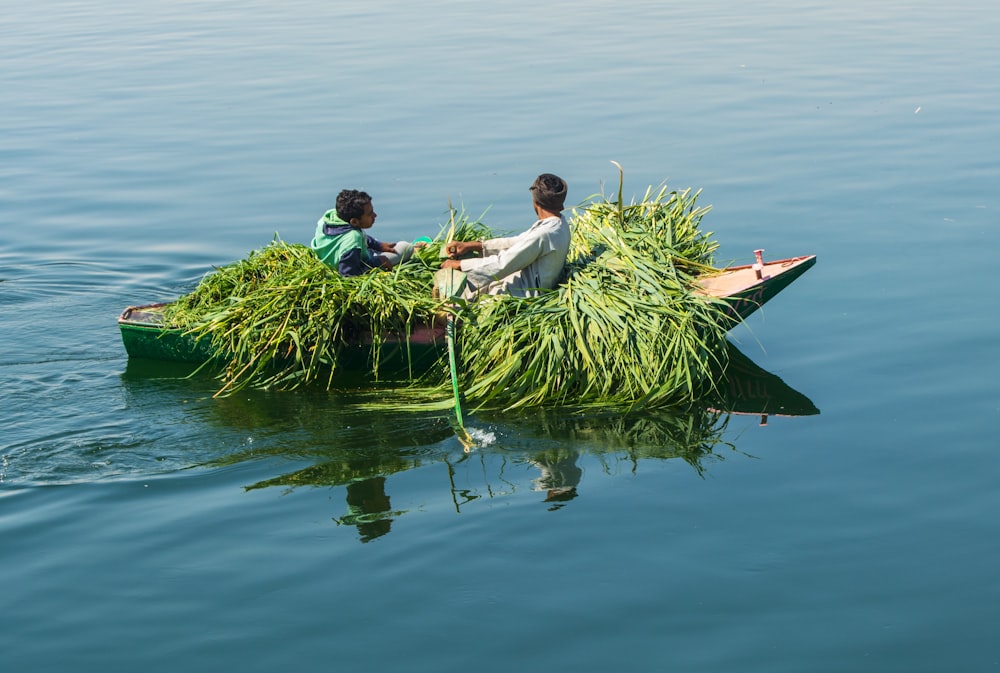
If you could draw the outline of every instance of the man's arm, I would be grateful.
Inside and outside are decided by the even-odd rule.
[[[483,253],[483,243],[480,241],[454,241],[448,244],[446,251],[451,259],[455,259],[472,255],[477,255],[481,256]]]
[[[502,248],[497,254],[492,254],[486,257],[458,260],[462,271],[488,277],[494,280],[498,280],[523,269],[531,264],[548,250],[543,239],[536,235],[531,236],[523,235],[509,239],[511,244],[507,247]]]

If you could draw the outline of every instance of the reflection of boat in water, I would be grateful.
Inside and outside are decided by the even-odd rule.
[[[415,506],[390,495],[395,475],[422,468],[448,495],[456,511],[485,499],[524,494],[542,499],[550,510],[563,507],[586,491],[586,468],[597,462],[602,470],[634,472],[644,462],[679,458],[701,474],[736,447],[725,438],[733,415],[754,414],[764,418],[808,416],[820,413],[809,398],[759,366],[730,343],[729,369],[717,379],[717,393],[703,404],[681,410],[624,415],[611,413],[580,416],[550,409],[529,414],[477,413],[467,422],[472,431],[492,435],[466,455],[455,436],[449,413],[406,410],[406,398],[393,398],[394,391],[359,390],[352,393],[317,391],[287,393],[247,390],[236,396],[212,398],[212,380],[207,374],[180,380],[195,367],[155,361],[129,361],[124,378],[134,397],[163,387],[173,398],[200,399],[199,411],[209,422],[248,436],[268,429],[274,442],[262,441],[198,461],[200,465],[221,466],[273,458],[280,464],[293,460],[298,467],[245,485],[248,491],[273,488],[344,487],[344,508],[332,518],[340,524],[356,526],[363,542],[390,533],[393,521]],[[172,403],[159,397],[143,402],[151,407]]]
[[[708,401],[708,407],[722,413],[761,416],[761,425],[766,424],[768,416],[802,416],[817,415],[819,411],[808,397],[787,385],[780,377],[763,369],[731,343],[727,342],[729,356],[726,371],[718,377],[716,391]]]

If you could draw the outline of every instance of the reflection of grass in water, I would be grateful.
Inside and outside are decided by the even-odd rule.
[[[402,413],[403,403],[400,399],[386,401],[393,413],[371,413],[369,400],[363,413],[347,404],[332,415],[332,426],[344,421],[346,413],[361,426],[352,440],[339,441],[334,438],[312,445],[308,451],[273,448],[263,453],[275,457],[308,457],[316,463],[246,485],[247,491],[279,487],[291,491],[304,487],[344,487],[346,500],[331,517],[336,524],[356,526],[361,543],[389,533],[393,522],[410,510],[391,507],[392,481],[389,477],[413,469],[444,465],[447,475],[440,480],[441,492],[451,499],[457,512],[473,501],[513,495],[522,489],[521,482],[509,480],[506,469],[516,465],[539,470],[528,491],[543,491],[541,497],[551,511],[578,497],[577,486],[586,487],[579,458],[592,455],[610,475],[615,464],[628,463],[630,472],[637,472],[641,462],[680,458],[703,476],[707,461],[722,458],[716,452],[717,446],[734,447],[723,440],[729,416],[700,410],[640,415],[597,414],[584,416],[554,412],[478,417],[469,422],[475,432],[492,437],[492,443],[479,443],[472,454],[462,452],[445,417],[414,410]],[[232,464],[262,458],[261,450],[234,452],[216,464]],[[482,479],[478,485],[455,479],[459,466]],[[366,399],[374,393],[363,393],[356,397]]]
[[[735,445],[724,441],[729,415],[697,409],[685,411],[622,416],[610,414],[591,415],[586,417],[545,414],[537,419],[539,436],[559,440],[557,446],[547,449],[540,454],[550,460],[557,460],[565,454],[575,452],[580,444],[586,445],[586,452],[600,457],[612,454],[621,454],[634,463],[647,459],[665,460],[675,458],[682,459],[702,474],[704,460],[721,457],[714,451],[720,446],[735,450]]]
[[[506,459],[554,462],[582,454],[593,455],[600,460],[631,461],[635,470],[640,461],[680,458],[702,475],[706,461],[720,458],[716,447],[736,448],[724,440],[729,416],[702,410],[684,412],[621,416],[607,414],[584,416],[553,413],[494,417],[484,414],[470,420],[470,426],[477,436],[488,440],[476,444],[472,452],[486,456],[497,453]],[[248,489],[276,486],[290,487],[343,485],[378,476],[386,476],[422,466],[448,462],[461,450],[447,416],[426,414],[415,410],[408,413],[373,414],[369,411],[352,416],[352,433],[348,436],[324,436],[321,441],[294,446],[288,444],[240,450],[211,462],[215,465],[229,465],[268,457],[297,458],[316,461],[313,465],[252,484]],[[332,414],[330,429],[345,421],[345,415]],[[308,436],[325,435],[325,430],[313,428]],[[456,460],[467,460],[467,454]]]
[[[329,392],[315,386],[292,392],[247,389],[236,395],[201,399],[200,412],[208,421],[243,431],[254,440],[232,453],[210,459],[207,464],[224,465],[270,458],[296,461],[298,470],[260,482],[259,486],[335,485],[453,459],[460,446],[454,435],[450,398],[439,396],[437,388],[404,387]],[[592,455],[610,465],[631,462],[635,470],[640,460],[682,459],[702,474],[713,461],[723,458],[718,448],[736,448],[724,439],[730,415],[694,404],[682,409],[627,413],[623,410],[606,409],[602,412],[572,413],[562,408],[504,412],[481,410],[468,417],[467,427],[476,439],[473,453],[502,455],[513,460],[554,460],[574,452]],[[789,387],[749,362],[737,368],[738,388],[753,387],[750,404],[773,410],[772,400],[787,401]],[[739,410],[730,400],[713,401],[713,408]],[[164,385],[140,377],[141,389]],[[740,363],[738,350],[729,361]],[[208,391],[201,386],[193,386],[201,395]],[[719,389],[731,387],[722,382]]]
[[[407,470],[419,467],[425,463],[420,457],[386,454],[375,456],[362,456],[346,454],[335,460],[330,460],[290,473],[258,482],[245,488],[251,490],[274,486],[282,486],[293,488],[300,486],[325,486],[342,485],[376,477],[383,477]]]

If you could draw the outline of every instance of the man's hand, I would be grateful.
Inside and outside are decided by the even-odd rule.
[[[448,268],[452,269],[461,270],[461,261],[459,260],[447,259],[442,261],[441,268]]]
[[[469,241],[465,242],[459,241],[453,241],[446,246],[446,252],[451,259],[455,259],[467,256],[471,254],[477,254],[482,253],[482,243],[479,241]]]

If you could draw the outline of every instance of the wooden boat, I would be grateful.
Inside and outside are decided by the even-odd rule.
[[[705,276],[697,280],[705,295],[726,299],[728,312],[735,324],[753,313],[816,263],[815,255],[797,257],[765,262],[761,257],[761,251],[756,251],[757,261],[753,264],[726,268],[719,273]],[[203,364],[217,357],[207,338],[199,338],[165,322],[163,311],[165,303],[126,307],[117,320],[124,345],[129,358],[134,358]],[[383,370],[398,369],[402,379],[437,361],[445,346],[445,326],[441,325],[416,325],[407,337],[386,340],[379,357]],[[360,371],[371,370],[371,341],[360,340],[342,355],[341,369]]]
[[[726,268],[721,273],[702,277],[698,282],[702,289],[707,295],[726,299],[729,306],[728,312],[735,321],[745,319],[770,300],[815,264],[816,255],[803,256],[766,262],[762,260],[761,250],[755,251],[757,261],[753,264]]]

